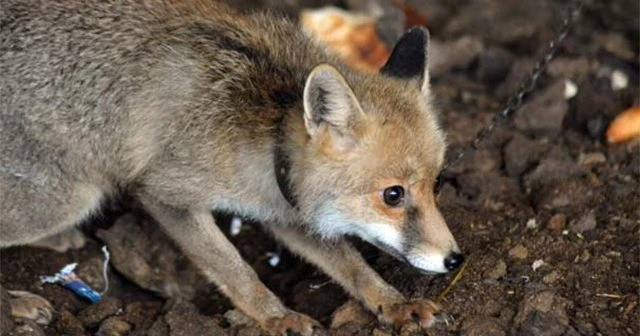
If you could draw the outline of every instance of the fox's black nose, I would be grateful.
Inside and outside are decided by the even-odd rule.
[[[464,257],[461,253],[453,252],[447,256],[444,261],[444,265],[447,270],[451,271],[455,269],[461,265],[464,261]]]

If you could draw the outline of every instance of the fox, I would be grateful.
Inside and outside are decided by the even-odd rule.
[[[448,273],[461,265],[465,259],[437,206],[433,186],[444,161],[446,141],[430,90],[428,64],[429,30],[414,26],[401,37],[384,66],[375,74],[354,72],[300,29],[296,23],[272,13],[241,14],[215,1],[123,0],[119,1],[75,0],[2,0],[0,8],[0,229],[0,247],[34,244],[77,230],[78,223],[101,211],[109,199],[124,193],[136,201],[176,243],[192,263],[239,309],[272,335],[310,335],[324,327],[310,317],[289,309],[265,286],[216,223],[211,211],[229,212],[260,222],[266,231],[295,254],[317,266],[384,322],[396,325],[416,321],[425,329],[438,319],[440,307],[428,299],[409,300],[374,272],[347,237],[357,237],[424,273]]]

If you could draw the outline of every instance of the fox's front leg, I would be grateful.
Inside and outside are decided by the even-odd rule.
[[[384,322],[399,325],[412,321],[419,323],[422,327],[430,327],[436,320],[436,314],[439,310],[438,306],[431,301],[425,299],[409,301],[393,287],[387,283],[368,265],[357,250],[344,240],[328,243],[321,242],[295,229],[275,225],[269,228],[280,241],[286,245],[291,251],[300,255],[316,265],[336,281],[353,296],[363,302],[368,309],[377,314],[380,320]]]
[[[145,207],[175,241],[195,265],[200,268],[206,277],[215,283],[222,292],[229,297],[236,307],[260,323],[263,328],[274,335],[286,335],[291,333],[303,335],[312,335],[319,324],[308,316],[294,312],[286,308],[281,302],[259,279],[256,273],[242,258],[238,251],[228,240],[220,230],[209,210],[203,209],[199,211],[175,209],[155,202],[151,198],[143,199]]]

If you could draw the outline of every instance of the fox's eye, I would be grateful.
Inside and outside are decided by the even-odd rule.
[[[397,185],[393,186],[387,188],[383,190],[382,195],[383,201],[389,206],[393,207],[397,207],[402,205],[404,201],[404,196],[405,192],[402,186]]]

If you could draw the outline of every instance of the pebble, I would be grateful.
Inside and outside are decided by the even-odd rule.
[[[534,229],[538,227],[538,226],[537,222],[535,218],[531,218],[527,220],[526,224],[526,228],[529,229]]]
[[[614,70],[611,74],[611,86],[614,91],[618,91],[627,88],[629,83],[629,79],[626,73],[622,71],[618,70]]]
[[[566,181],[559,181],[555,184],[546,187],[535,195],[536,205],[539,209],[555,210],[564,208],[570,205],[578,207],[589,203],[596,195],[594,189],[581,179],[573,179]]]
[[[519,259],[526,259],[528,255],[528,249],[524,246],[522,244],[518,244],[508,251],[508,256],[512,258]]]
[[[533,165],[538,162],[543,151],[548,147],[548,143],[546,142],[531,140],[526,136],[516,132],[513,137],[504,148],[504,161],[505,169],[508,175],[514,177],[520,176],[523,173]]]
[[[65,309],[62,309],[57,315],[55,322],[55,329],[60,333],[67,336],[83,336],[87,334],[84,327],[79,319],[75,317],[72,313]]]
[[[374,329],[372,336],[392,336],[392,334],[388,332],[380,330],[381,329]]]
[[[535,260],[532,264],[532,268],[534,272],[535,271],[544,265],[546,265],[545,264],[544,260],[540,259],[537,259],[539,260]]]
[[[504,260],[498,260],[494,266],[486,272],[484,273],[484,277],[489,279],[496,280],[497,280],[503,277],[507,274],[507,266]]]
[[[499,319],[492,317],[482,316],[478,316],[471,319],[464,323],[462,327],[463,335],[468,336],[502,336],[506,335],[504,327]]]
[[[565,86],[564,95],[565,99],[569,99],[574,98],[578,91],[578,87],[575,82],[572,81],[568,79],[565,79]]]
[[[631,61],[634,59],[635,55],[633,48],[627,39],[620,33],[609,32],[595,35],[593,39],[595,44],[607,51],[624,60]]]
[[[562,324],[569,325],[569,319],[567,315],[567,307],[573,306],[573,303],[565,298],[549,290],[528,293],[521,303],[518,312],[514,318],[513,322],[517,325],[523,324],[529,317],[531,313],[538,311],[554,315]]]
[[[477,78],[486,83],[493,84],[500,82],[506,77],[514,60],[514,55],[505,49],[501,48],[490,47],[483,51],[478,58],[478,66],[476,72]]]
[[[562,336],[568,327],[560,321],[557,317],[552,314],[539,311],[533,311],[528,317],[519,329],[517,336]]]
[[[556,271],[555,270],[551,272],[543,277],[542,281],[546,284],[551,284],[555,282],[560,278],[560,274]]]
[[[547,223],[546,227],[550,230],[553,231],[563,231],[566,225],[567,217],[565,214],[559,213],[552,216]]]
[[[597,225],[595,214],[591,211],[584,215],[576,221],[571,223],[569,227],[571,231],[578,233],[583,233],[595,229]]]
[[[216,320],[208,316],[201,315],[196,307],[192,304],[183,300],[178,300],[171,308],[169,312],[166,313],[164,318],[169,327],[170,333],[171,336],[193,335],[226,335],[225,330],[216,323]]]
[[[464,36],[460,38],[449,42],[443,42],[433,39],[430,43],[430,59],[429,61],[430,75],[434,77],[438,77],[449,72],[453,69],[458,68],[466,68],[472,61],[476,59],[479,54],[484,48],[483,43],[478,39],[468,36]]]
[[[89,306],[78,314],[77,317],[82,323],[85,327],[90,328],[97,326],[101,322],[106,318],[110,316],[114,315],[121,309],[122,305],[121,301],[119,299],[112,297],[106,297],[101,301],[96,303]]]
[[[590,153],[581,153],[578,158],[578,164],[585,166],[592,166],[605,163],[606,161],[606,157],[603,153],[599,152],[592,152]]]
[[[95,336],[123,336],[128,334],[131,329],[131,325],[123,320],[119,317],[114,316],[106,319],[101,325]]]
[[[576,81],[581,82],[586,78],[588,74],[598,67],[597,61],[586,58],[578,58],[556,57],[549,65],[546,71],[551,76],[557,78],[569,78]]]
[[[15,336],[45,336],[45,332],[40,326],[33,321],[27,321],[22,324],[15,327],[8,335]]]
[[[537,1],[504,0],[499,2],[489,1],[473,1],[459,11],[457,15],[451,18],[444,29],[444,34],[457,36],[465,32],[472,32],[486,41],[502,43],[514,43],[529,39],[545,29],[549,29],[548,25],[552,17],[552,6],[545,2]],[[500,21],[499,25],[495,24]]]
[[[624,103],[614,91],[611,85],[609,78],[598,78],[588,77],[582,83],[579,91],[573,101],[571,114],[567,118],[566,123],[573,128],[577,128],[583,130],[587,130],[592,138],[600,138],[605,132],[610,120],[625,107]]]
[[[569,109],[569,105],[565,97],[565,90],[566,84],[564,80],[559,80],[541,91],[533,94],[530,100],[523,105],[514,115],[514,125],[520,130],[532,133],[536,135],[557,136],[562,132],[563,121]]]

